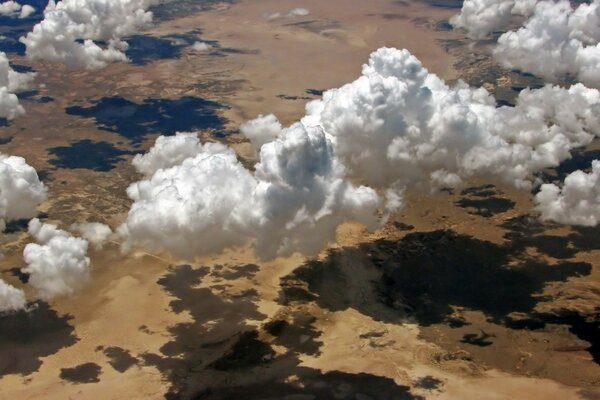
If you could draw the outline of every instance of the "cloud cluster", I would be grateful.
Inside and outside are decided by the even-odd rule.
[[[527,16],[531,15],[538,0],[465,0],[460,13],[452,17],[449,22],[455,27],[465,29],[471,39],[481,39],[493,32],[499,29],[505,28],[511,21],[512,16],[516,15]]]
[[[89,279],[90,260],[87,256],[88,241],[83,239],[74,237],[67,232],[58,229],[54,224],[42,224],[37,218],[30,221],[29,226],[29,233],[36,238],[37,243],[29,243],[25,248],[23,254],[27,267],[23,268],[23,272],[29,274],[29,284],[36,289],[38,298],[48,301],[60,296],[70,295],[83,286]]]
[[[87,223],[73,224],[70,229],[75,232],[80,234],[82,238],[86,240],[93,245],[96,250],[102,249],[105,243],[110,240],[113,234],[112,229],[107,225],[101,223],[93,222],[89,222]]]
[[[503,34],[499,39],[494,54],[497,60],[507,68],[517,68],[537,75],[551,81],[558,81],[567,76],[572,76],[578,81],[592,87],[600,87],[600,0],[595,0],[588,4],[581,4],[574,10],[568,0],[555,1],[541,1],[537,3],[534,13],[524,26],[517,30]]]
[[[359,78],[343,87],[325,92],[322,99],[308,103],[306,116],[300,122],[284,129],[273,115],[262,116],[243,125],[241,131],[249,138],[257,152],[258,159],[253,172],[243,167],[233,151],[219,144],[201,144],[195,134],[180,134],[174,137],[161,137],[147,154],[136,157],[134,164],[146,178],[130,186],[128,194],[134,203],[120,232],[127,237],[128,244],[154,248],[161,247],[187,258],[251,242],[260,257],[269,258],[294,252],[314,254],[334,239],[336,228],[345,221],[357,221],[375,228],[378,210],[394,211],[403,204],[402,193],[405,187],[430,189],[459,186],[466,180],[476,176],[505,181],[517,187],[530,188],[534,185],[533,174],[569,158],[571,149],[589,144],[600,129],[600,91],[579,85],[566,89],[549,85],[537,90],[523,90],[513,107],[496,107],[496,100],[484,89],[474,89],[461,82],[451,87],[428,71],[406,50],[383,48],[373,53]],[[355,181],[369,186],[356,186]]]
[[[568,89],[549,85],[537,90],[523,90],[518,97],[515,107],[496,107],[496,100],[483,88],[476,89],[460,83],[450,87],[438,77],[429,73],[409,51],[383,48],[372,54],[359,79],[338,89],[324,93],[323,99],[307,104],[307,116],[302,120],[306,125],[321,126],[331,139],[337,156],[348,169],[352,176],[374,187],[408,186],[437,187],[455,187],[473,176],[496,177],[518,187],[532,187],[532,174],[542,169],[555,166],[570,156],[570,149],[588,144],[600,128],[600,92],[577,84]]]
[[[15,1],[11,0],[0,3],[0,16],[18,17],[22,19],[28,17],[35,12],[35,8],[29,5],[22,5]]]
[[[0,313],[14,311],[23,310],[26,306],[26,301],[25,294],[22,290],[18,289],[13,286],[8,284],[0,278]]]
[[[38,205],[46,199],[46,188],[40,180],[35,169],[26,163],[24,159],[19,157],[0,154],[0,220],[3,227],[5,221],[9,220],[26,219],[34,217],[37,213],[36,209]]]
[[[20,40],[26,45],[26,54],[33,59],[40,59],[63,63],[72,68],[99,69],[110,63],[128,60],[125,54],[128,45],[121,38],[133,34],[152,22],[152,13],[145,10],[159,0],[64,0],[57,2],[51,0],[44,12],[44,19],[34,27],[32,31]]]
[[[579,170],[572,173],[566,177],[564,183],[560,186],[553,184],[545,184],[541,186],[540,191],[535,195],[536,209],[540,213],[543,220],[549,220],[564,224],[590,226],[596,226],[600,221],[600,160],[595,160],[592,164],[592,170],[589,174]]]
[[[13,70],[10,66],[8,58],[4,52],[0,52],[0,117],[11,120],[18,116],[22,115],[26,112],[20,104],[16,93],[30,89],[35,75],[34,73],[19,73]]]
[[[234,152],[222,145],[212,143],[202,144],[191,134],[160,138],[150,152],[135,162],[139,170],[146,173],[145,179],[130,186],[127,192],[134,202],[125,223],[119,230],[128,237],[128,244],[154,248],[161,247],[185,258],[251,243],[260,257],[269,258],[298,251],[313,254],[335,238],[335,231],[340,222],[356,221],[373,226],[376,222],[373,214],[381,202],[374,191],[365,187],[357,187],[345,180],[345,170],[334,156],[331,143],[320,128],[308,128],[301,124],[296,124],[286,129],[274,140],[262,146],[254,173],[245,168],[238,160]],[[172,154],[174,149],[195,149],[196,153],[175,164],[161,154]]]

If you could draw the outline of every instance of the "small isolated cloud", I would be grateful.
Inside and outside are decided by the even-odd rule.
[[[72,295],[89,280],[90,259],[87,257],[88,241],[83,239],[74,237],[67,232],[58,229],[54,224],[42,224],[37,218],[30,221],[29,226],[29,234],[36,238],[37,243],[29,243],[25,248],[23,254],[27,267],[23,268],[23,272],[29,274],[29,284],[36,289],[38,298],[48,301],[60,296]]]
[[[96,69],[101,68],[112,62],[127,61],[125,53],[127,43],[120,39],[137,32],[152,21],[152,13],[145,10],[160,0],[64,0],[57,2],[51,0],[44,12],[44,18],[41,22],[34,26],[33,30],[20,40],[26,45],[26,54],[31,58],[63,63],[71,68],[79,68]]]
[[[0,3],[0,16],[18,17],[22,19],[28,17],[35,12],[35,8],[29,5],[22,5],[15,1],[11,0]]]
[[[22,289],[18,289],[13,286],[8,284],[0,278],[0,313],[7,312],[16,311],[20,310],[25,309],[26,305],[26,301],[25,294]]]
[[[26,163],[24,159],[19,157],[0,154],[0,221],[4,222],[9,220],[26,219],[34,217],[37,213],[36,207],[46,199],[47,192],[46,188],[40,180],[35,169]]]
[[[74,224],[71,226],[71,230],[79,234],[83,238],[93,245],[96,250],[102,249],[103,247],[113,234],[112,230],[108,225],[100,223],[95,223],[86,223]]]
[[[13,70],[10,66],[9,61],[5,53],[0,52],[0,117],[11,120],[25,113],[25,111],[20,104],[16,93],[22,92],[31,88],[35,73],[19,73]]]
[[[250,141],[257,155],[263,145],[276,139],[281,134],[283,127],[275,115],[271,114],[267,115],[261,115],[258,117],[241,125],[240,130],[243,135],[250,140]]]
[[[287,12],[277,12],[264,15],[267,19],[272,20],[282,18],[293,18],[302,17],[310,15],[310,11],[308,9],[299,7],[300,8],[294,8],[290,10]]]
[[[542,220],[549,220],[564,224],[588,226],[596,226],[600,221],[600,160],[595,160],[592,164],[592,171],[588,173],[579,170],[572,173],[566,177],[562,185],[550,184],[545,184],[541,186],[540,191],[535,195],[536,210],[540,212]]]
[[[196,52],[207,52],[211,50],[212,50],[212,46],[209,44],[205,42],[196,41],[192,46],[192,50]]]

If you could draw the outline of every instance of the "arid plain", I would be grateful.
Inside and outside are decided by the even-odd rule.
[[[407,192],[407,207],[374,233],[349,223],[338,230],[338,244],[313,259],[297,255],[268,262],[257,260],[250,249],[238,249],[189,261],[158,251],[123,254],[117,243],[90,252],[93,279],[79,294],[44,304],[29,313],[0,317],[0,399],[392,399],[600,399],[599,337],[600,283],[598,229],[541,224],[532,215],[531,193],[476,180],[457,192]],[[230,144],[245,163],[252,165],[252,148],[237,131],[240,124],[260,114],[275,113],[285,125],[301,118],[305,104],[325,91],[356,79],[372,51],[383,46],[406,48],[418,57],[428,69],[448,81],[460,79],[492,90],[501,99],[512,101],[515,87],[529,84],[528,78],[499,68],[486,55],[485,43],[471,47],[461,32],[448,30],[445,21],[458,10],[417,1],[357,0],[242,0],[230,3],[184,0],[157,9],[154,25],[129,45],[141,48],[129,64],[113,64],[100,71],[69,71],[58,65],[13,59],[38,71],[37,82],[45,84],[35,97],[23,100],[28,115],[0,128],[1,152],[25,157],[39,172],[50,193],[40,210],[44,220],[68,228],[74,222],[99,221],[115,227],[123,221],[131,203],[124,190],[139,177],[130,163],[134,154],[149,149],[157,136],[181,130],[199,131],[203,139]],[[15,223],[3,237],[4,258],[0,263],[1,278],[19,287],[23,246],[29,241],[26,228]],[[551,174],[566,174],[575,164],[598,156],[595,142]],[[298,6],[310,10],[310,15],[287,18],[268,18]],[[191,45],[198,40],[212,44],[209,51],[194,51]]]

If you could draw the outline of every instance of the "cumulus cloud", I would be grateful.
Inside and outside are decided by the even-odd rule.
[[[64,0],[57,2],[51,0],[44,12],[44,19],[34,27],[32,31],[20,40],[26,45],[26,53],[31,58],[64,63],[71,68],[79,68],[96,69],[101,68],[112,62],[127,61],[125,53],[128,44],[120,39],[135,33],[152,22],[152,13],[146,10],[151,5],[160,0]]]
[[[113,234],[112,229],[108,225],[100,223],[92,222],[90,223],[86,223],[74,224],[71,226],[71,230],[81,235],[82,239],[83,238],[93,245],[96,250],[102,249],[104,245],[111,238]]]
[[[299,8],[294,8],[290,10],[287,12],[278,12],[267,14],[266,17],[271,20],[282,18],[293,18],[306,16],[310,15],[310,11],[306,8],[298,7]]]
[[[89,280],[90,259],[86,256],[88,248],[88,241],[83,239],[74,237],[67,232],[58,229],[54,224],[43,224],[37,219],[32,219],[29,224],[29,234],[36,238],[37,243],[30,243],[25,248],[23,254],[27,267],[23,268],[23,272],[29,274],[29,282],[37,291],[37,297],[43,300],[48,301],[60,296],[71,295]]]
[[[600,160],[595,160],[592,164],[592,170],[589,174],[579,170],[572,173],[566,177],[562,185],[550,184],[545,184],[541,186],[540,191],[535,195],[536,209],[540,213],[543,220],[549,220],[564,224],[590,226],[596,226],[600,221]]]
[[[192,45],[192,50],[196,52],[206,52],[211,50],[213,48],[212,47],[209,43],[197,41]]]
[[[240,130],[243,135],[250,140],[250,141],[257,155],[263,145],[274,140],[281,134],[283,127],[275,115],[270,114],[268,115],[262,115],[241,125]]]
[[[335,153],[353,176],[373,187],[410,186],[435,187],[454,187],[471,177],[478,176],[499,178],[517,187],[532,187],[532,173],[555,166],[570,156],[570,149],[588,144],[600,127],[600,92],[577,84],[568,89],[548,85],[538,90],[523,90],[518,97],[515,107],[496,107],[496,100],[483,88],[476,89],[460,83],[450,87],[438,77],[429,73],[409,51],[383,48],[373,53],[360,78],[340,88],[326,92],[321,100],[307,104],[307,116],[302,120],[306,125],[322,127],[332,141]]]
[[[25,309],[26,304],[26,300],[24,292],[20,290],[0,279],[0,313],[20,310]]]
[[[13,70],[10,66],[9,61],[5,53],[0,52],[0,118],[5,118],[11,120],[18,116],[22,115],[26,112],[20,104],[16,93],[30,89],[35,75],[34,73],[19,73]]]
[[[516,68],[533,73],[551,81],[558,81],[567,76],[571,76],[588,86],[600,87],[600,0],[595,0],[589,4],[581,4],[574,10],[568,0],[555,1],[542,1],[536,4],[534,15],[520,29],[503,34],[499,39],[494,54],[497,60],[507,68]]]
[[[24,159],[19,157],[0,154],[0,220],[4,226],[4,221],[9,220],[26,219],[34,217],[37,213],[36,209],[38,205],[46,199],[46,188],[40,180],[35,169],[26,163]]]
[[[35,8],[29,5],[22,5],[15,1],[11,0],[0,3],[0,16],[4,16],[17,17],[22,19],[28,17],[35,12]]]
[[[463,83],[450,86],[426,69],[406,50],[384,48],[374,52],[359,79],[340,88],[325,92],[322,99],[308,103],[306,117],[285,129],[273,115],[262,116],[243,125],[241,130],[251,141],[259,156],[253,172],[243,167],[232,150],[219,144],[201,144],[194,134],[161,137],[147,154],[136,157],[134,164],[146,177],[128,188],[128,195],[134,202],[120,232],[127,237],[127,246],[161,247],[187,258],[252,242],[258,255],[266,258],[298,252],[314,254],[335,239],[336,227],[347,221],[357,221],[372,228],[377,226],[377,212],[397,210],[403,203],[402,193],[406,187],[430,189],[459,186],[472,177],[503,180],[517,187],[530,188],[534,185],[533,173],[556,165],[570,157],[570,149],[589,144],[600,129],[600,91],[577,84],[568,89],[550,85],[537,90],[524,90],[517,99],[515,107],[496,107],[496,100],[484,89],[472,88]]]
[[[455,27],[465,29],[471,39],[482,39],[490,33],[508,26],[513,15],[530,16],[534,9],[538,0],[465,0],[460,13],[454,16],[450,19],[450,23]]]
[[[180,256],[191,258],[197,255],[252,243],[258,255],[264,258],[286,255],[296,251],[313,254],[321,250],[324,244],[334,240],[336,227],[344,221],[357,221],[372,226],[377,222],[373,216],[381,201],[373,190],[355,186],[344,179],[345,170],[334,156],[331,144],[320,127],[308,128],[301,124],[296,124],[286,129],[273,141],[262,146],[254,174],[241,164],[232,150],[218,144],[195,145],[196,153],[176,165],[163,164],[164,157],[157,157],[164,149],[167,154],[174,148],[180,148],[181,136],[161,138],[147,155],[153,167],[144,170],[154,173],[145,179],[130,186],[128,193],[134,202],[121,232],[128,236],[128,244],[153,248],[162,247]],[[142,156],[137,165],[146,165]]]

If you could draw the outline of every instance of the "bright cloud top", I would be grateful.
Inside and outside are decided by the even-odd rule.
[[[592,87],[600,87],[600,0],[595,0],[589,4],[580,4],[577,8],[573,9],[569,1],[563,0],[557,2],[551,1],[541,1],[537,3],[534,14],[518,31],[504,33],[499,39],[494,55],[505,67],[516,68],[533,73],[551,81],[557,81],[565,77],[572,76],[578,81]]]
[[[197,255],[252,243],[260,257],[269,258],[298,251],[313,254],[335,238],[335,230],[340,223],[350,220],[374,226],[376,221],[373,215],[380,202],[376,192],[365,187],[357,187],[344,180],[344,168],[334,157],[331,144],[321,129],[296,124],[282,131],[277,139],[263,146],[254,173],[244,167],[231,149],[216,143],[200,144],[194,134],[185,134],[159,139],[153,149],[145,156],[138,158],[135,164],[147,178],[130,186],[128,193],[134,202],[121,232],[127,233],[129,245],[139,245],[152,248],[163,247],[181,256],[191,258]],[[171,154],[175,149],[195,149],[195,153],[176,164],[160,154]]]
[[[30,275],[29,282],[37,291],[37,297],[45,301],[49,301],[59,296],[71,295],[89,280],[90,259],[87,257],[88,241],[83,239],[74,237],[67,232],[58,229],[54,224],[42,224],[37,218],[30,221],[29,230],[30,235],[34,236],[37,242],[28,244],[22,253],[27,266],[22,271]]]
[[[538,0],[464,0],[461,12],[450,19],[450,23],[455,27],[465,29],[471,39],[482,39],[490,33],[508,26],[513,15],[530,16],[534,9]]]
[[[596,226],[600,221],[600,160],[597,160],[592,163],[592,169],[590,173],[586,173],[582,171],[576,171],[567,176],[564,182],[561,186],[554,184],[544,184],[535,198],[536,208],[541,214],[543,220],[551,220],[559,223],[575,225],[592,226]]]
[[[44,19],[34,27],[32,31],[20,40],[26,45],[27,55],[31,58],[63,63],[72,68],[80,68],[95,69],[101,68],[112,62],[127,61],[125,53],[128,44],[120,38],[133,34],[149,24],[152,20],[152,13],[145,10],[159,0],[64,0],[57,2],[51,0],[44,12]]]
[[[146,178],[130,186],[128,194],[134,202],[120,233],[128,237],[127,244],[153,248],[162,247],[187,258],[251,242],[261,258],[270,258],[295,252],[314,254],[335,239],[336,228],[346,221],[357,221],[376,228],[378,210],[394,211],[402,205],[402,191],[407,187],[430,189],[459,186],[474,176],[503,180],[517,187],[532,188],[534,172],[557,165],[571,156],[569,150],[589,144],[600,129],[600,92],[577,85],[567,89],[548,85],[538,90],[523,90],[515,107],[496,107],[495,99],[485,90],[472,88],[463,83],[451,87],[428,71],[406,50],[384,48],[374,52],[357,81],[325,93],[322,99],[307,104],[307,114],[300,122],[284,129],[273,115],[262,116],[243,125],[241,131],[248,136],[259,157],[253,173],[243,166],[233,151],[220,144],[201,144],[195,134],[179,134],[174,137],[161,137],[147,154],[135,157],[134,164]],[[372,187],[358,186],[350,182],[359,182]]]
[[[11,0],[0,3],[0,16],[18,17],[22,19],[28,17],[35,12],[35,8],[29,5],[22,5],[15,1]]]
[[[0,154],[0,220],[3,226],[5,221],[9,220],[26,219],[34,217],[37,213],[36,209],[38,205],[46,199],[46,188],[40,180],[35,169],[26,163],[24,159],[19,157]]]
[[[25,113],[24,109],[20,104],[16,93],[30,89],[35,75],[34,73],[18,73],[11,68],[6,53],[0,52],[0,117],[11,120]]]

